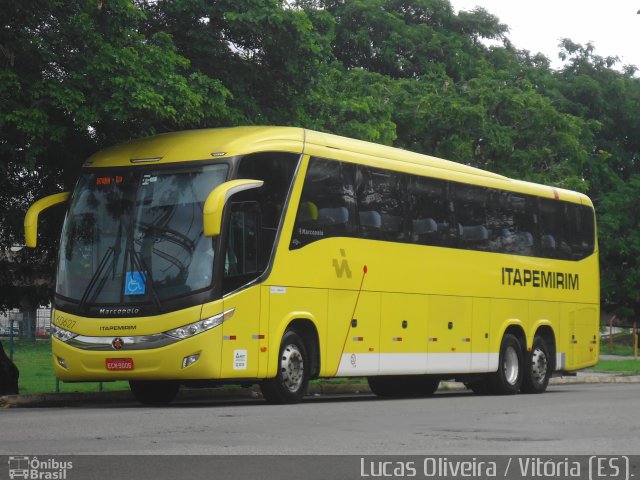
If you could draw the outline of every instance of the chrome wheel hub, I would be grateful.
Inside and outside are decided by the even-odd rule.
[[[543,350],[537,348],[532,352],[531,365],[531,376],[532,380],[538,384],[542,384],[544,381],[547,374],[548,364],[546,356]]]
[[[281,362],[281,373],[283,384],[289,391],[294,392],[298,391],[303,383],[304,375],[304,362],[302,354],[296,345],[291,344],[285,347],[282,353]]]
[[[519,373],[519,364],[517,352],[514,348],[510,346],[506,349],[503,360],[503,368],[505,380],[511,385],[516,385]]]

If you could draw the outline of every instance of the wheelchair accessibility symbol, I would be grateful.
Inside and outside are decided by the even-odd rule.
[[[145,294],[145,281],[143,273],[139,272],[126,272],[125,285],[125,295],[141,295]]]

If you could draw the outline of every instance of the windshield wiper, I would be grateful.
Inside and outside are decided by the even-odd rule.
[[[96,291],[93,296],[92,300],[95,299],[102,289],[107,279],[106,276],[102,277],[103,271],[113,262],[115,250],[114,247],[108,247],[99,264],[98,267],[92,276],[80,300],[79,307],[84,306],[89,296],[100,279],[100,283]]]

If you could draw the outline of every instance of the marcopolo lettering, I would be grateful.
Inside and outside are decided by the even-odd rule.
[[[104,315],[134,315],[140,313],[140,308],[130,307],[129,308],[125,307],[120,307],[116,308],[100,308],[99,314]]]
[[[502,285],[517,286],[540,288],[548,288],[568,290],[579,290],[579,274],[551,271],[502,267],[501,275],[502,281]]]

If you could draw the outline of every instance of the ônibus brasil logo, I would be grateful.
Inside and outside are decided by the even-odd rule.
[[[69,461],[60,461],[50,458],[43,460],[38,459],[38,457],[20,456],[9,456],[8,464],[9,470],[9,479],[16,479],[43,480],[67,480],[67,471],[73,469],[73,462]]]

